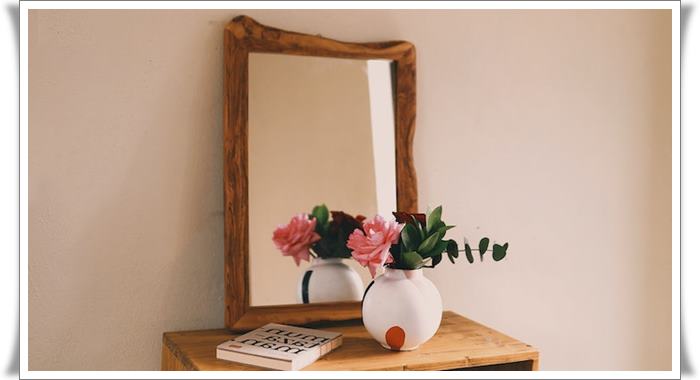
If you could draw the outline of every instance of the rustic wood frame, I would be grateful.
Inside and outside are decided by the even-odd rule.
[[[395,140],[397,208],[402,211],[415,212],[417,208],[417,185],[412,153],[416,108],[416,49],[410,42],[394,41],[370,43],[348,43],[317,36],[281,30],[263,25],[246,16],[238,16],[229,23],[224,32],[225,77],[224,82],[224,187],[225,209],[224,213],[225,259],[225,324],[230,330],[241,331],[253,329],[270,322],[293,324],[304,324],[320,321],[337,321],[361,318],[361,302],[299,304],[252,307],[250,303],[249,280],[248,177],[248,54],[252,52],[358,59],[388,59],[394,61],[395,79]]]

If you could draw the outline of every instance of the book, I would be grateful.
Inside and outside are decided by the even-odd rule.
[[[216,358],[266,368],[281,370],[298,370],[305,367],[338,347],[342,344],[342,334],[340,333],[269,323],[264,326],[217,345]]]

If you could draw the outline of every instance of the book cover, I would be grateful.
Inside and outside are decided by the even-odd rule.
[[[297,370],[305,367],[342,344],[342,335],[339,333],[271,323],[225,342],[217,346],[217,358],[267,368],[282,370]]]

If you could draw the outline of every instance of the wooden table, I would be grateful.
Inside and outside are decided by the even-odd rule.
[[[381,347],[368,333],[360,321],[310,326],[343,333],[343,342],[342,346],[308,366],[304,370],[326,371],[331,370],[392,370],[396,371],[411,370],[538,370],[539,354],[537,349],[497,331],[447,310],[443,315],[441,326],[435,336],[414,351],[402,352],[389,351]],[[261,370],[261,368],[216,359],[216,346],[221,343],[236,336],[224,329],[163,333],[161,370],[226,370],[230,371]]]

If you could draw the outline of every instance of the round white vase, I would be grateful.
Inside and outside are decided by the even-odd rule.
[[[299,280],[297,291],[297,302],[304,303],[336,302],[347,301],[361,301],[363,293],[363,285],[359,274],[343,262],[342,258],[314,258],[310,266],[304,273]]]
[[[387,268],[384,274],[377,277],[366,289],[362,305],[362,317],[364,325],[372,337],[376,340],[385,348],[393,350],[407,351],[415,349],[428,340],[437,332],[442,318],[442,303],[440,295],[434,284],[423,275],[422,269],[412,270],[403,270]]]

